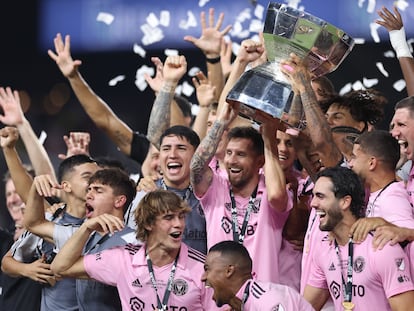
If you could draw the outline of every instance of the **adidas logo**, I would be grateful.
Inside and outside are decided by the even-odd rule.
[[[132,286],[137,287],[143,288],[142,287],[142,286],[138,278],[132,282]]]
[[[331,271],[335,271],[336,269],[334,263],[330,263],[332,264],[330,265],[328,270]]]

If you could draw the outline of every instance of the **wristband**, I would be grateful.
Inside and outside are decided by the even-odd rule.
[[[400,28],[402,29],[397,30],[393,30],[389,32],[390,42],[393,48],[396,53],[397,58],[405,57],[409,57],[411,58],[413,57],[410,51],[409,45],[408,44],[406,40],[406,37],[404,27]]]
[[[221,58],[219,55],[218,57],[212,58],[210,58],[206,57],[206,62],[211,64],[215,64],[220,62]]]

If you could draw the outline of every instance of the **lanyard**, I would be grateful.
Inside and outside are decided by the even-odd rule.
[[[373,212],[375,207],[375,203],[380,196],[383,192],[384,191],[392,184],[395,182],[396,182],[396,180],[392,180],[392,181],[387,184],[387,185],[383,187],[373,201],[371,205],[370,213],[368,214],[372,215],[373,215]],[[370,215],[366,215],[368,216]]]
[[[247,299],[249,295],[249,290],[250,284],[251,282],[249,281],[245,288],[242,298],[241,309],[241,311],[245,310],[244,309],[244,305],[247,300]]]
[[[162,303],[158,295],[158,293],[156,281],[153,267],[152,262],[150,258],[148,253],[147,252],[146,257],[147,263],[150,276],[151,282],[156,293],[157,299],[157,309],[161,311],[166,311],[167,309],[167,304],[172,288],[172,283],[175,275],[178,258],[178,254],[175,260],[171,269],[170,276],[169,276]]]
[[[351,238],[348,243],[348,250],[347,271],[347,281],[345,284],[345,280],[341,270],[341,275],[344,294],[344,302],[351,302],[352,300],[352,296],[353,274],[353,242],[352,238]],[[339,248],[337,241],[335,239],[335,249],[339,262],[340,269],[342,265],[341,260]]]
[[[191,194],[193,191],[191,184],[186,188],[186,189],[185,193],[182,196],[182,200],[186,201],[188,204],[188,200],[190,199]],[[169,189],[165,183],[163,177],[161,180],[161,186],[163,190],[168,190],[173,191]],[[173,192],[175,192],[174,190]]]
[[[233,241],[243,244],[244,239],[245,237],[245,233],[247,229],[247,225],[250,217],[251,212],[254,206],[254,202],[256,197],[258,186],[259,185],[257,185],[254,190],[249,199],[249,201],[247,209],[244,218],[241,230],[239,235],[238,229],[237,212],[236,204],[233,192],[231,188],[230,187],[229,193],[230,191],[231,205],[232,224],[233,236]]]

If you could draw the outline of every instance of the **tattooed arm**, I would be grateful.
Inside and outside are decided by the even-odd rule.
[[[234,120],[238,113],[238,111],[232,110],[229,104],[225,103],[219,116],[213,124],[211,128],[196,150],[192,158],[190,166],[190,180],[195,194],[200,197],[204,195],[207,191],[212,182],[213,172],[209,166],[209,164],[216,151],[218,145],[224,132],[230,123]]]
[[[147,136],[151,143],[155,145],[159,149],[160,141],[159,141],[162,134],[170,125],[171,105],[174,95],[175,89],[179,81],[186,72],[187,70],[187,64],[184,56],[175,55],[167,57],[167,58],[163,67],[163,78],[164,80],[160,91],[157,95],[150,116],[147,133]]]
[[[281,62],[281,71],[288,76],[293,86],[293,89],[298,91],[303,105],[309,135],[315,148],[316,148],[321,157],[323,164],[327,167],[335,166],[343,157],[343,156],[333,139],[330,127],[318,103],[310,82],[311,80],[310,75],[307,68],[301,59],[294,54],[291,54],[290,59]]]

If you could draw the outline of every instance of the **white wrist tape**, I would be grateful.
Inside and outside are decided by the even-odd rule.
[[[389,32],[390,41],[392,46],[396,53],[397,58],[405,57],[409,57],[411,58],[413,57],[410,51],[410,49],[406,40],[406,37],[404,27],[400,28],[402,29],[397,30],[393,30]]]

